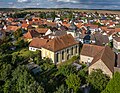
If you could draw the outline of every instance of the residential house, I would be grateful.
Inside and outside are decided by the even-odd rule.
[[[29,43],[33,38],[37,37],[40,37],[40,35],[37,31],[33,30],[29,30],[27,33],[23,34],[23,38],[27,40]]]
[[[9,25],[10,26],[7,26],[5,30],[7,32],[11,32],[9,33],[17,31],[17,30],[21,28],[17,26],[13,26]]]
[[[114,53],[109,46],[104,46],[106,47],[102,48],[102,50],[97,53],[94,57],[89,67],[89,74],[96,69],[100,69],[104,72],[103,73],[107,75],[108,75],[111,79],[114,72],[115,57],[115,54]]]
[[[78,38],[80,34],[79,35],[79,30],[77,30],[77,26],[73,23],[75,22],[72,22],[69,27],[67,31],[67,34],[71,34],[74,38]]]
[[[47,28],[36,28],[35,30],[42,36],[44,36],[49,29]]]
[[[103,46],[99,46],[90,44],[83,44],[83,45],[80,55],[80,63],[84,63],[85,64],[90,65],[90,64],[92,61],[95,55],[101,51],[104,47]]]
[[[43,24],[49,27],[57,27],[57,23],[53,22],[46,22]]]
[[[100,33],[101,32],[96,32],[94,35],[95,41],[96,46],[97,45],[101,45],[99,46],[103,45],[107,45],[109,42],[109,40],[108,35]]]
[[[116,50],[120,51],[120,37],[114,37],[113,40],[113,48]]]
[[[47,22],[53,22],[53,18],[47,18]]]
[[[53,38],[67,34],[67,32],[63,31],[61,31],[57,30],[59,31],[54,31],[50,34],[48,36],[49,38]]]
[[[28,29],[29,23],[23,23],[21,27],[26,30]]]

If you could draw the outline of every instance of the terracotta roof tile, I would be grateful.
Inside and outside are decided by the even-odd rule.
[[[34,37],[38,37],[39,35],[39,33],[38,32],[34,30],[31,30],[29,31],[25,34],[22,36],[27,39],[32,39]]]
[[[24,23],[22,24],[22,28],[27,28],[29,25],[30,24]]]
[[[81,55],[83,55],[93,57],[105,47],[101,46],[93,45],[89,44],[84,44],[81,51]]]
[[[79,23],[75,25],[79,28],[80,28],[84,25],[81,25],[84,23]]]
[[[15,31],[19,29],[21,27],[15,26],[7,26],[7,31]]]
[[[55,52],[56,51],[58,51],[65,48],[72,46],[76,44],[77,44],[79,43],[75,41],[71,34],[65,34],[65,35],[58,37],[52,39],[47,42],[44,47],[45,48],[47,49]]]
[[[91,64],[91,65],[95,63],[100,59],[102,60],[105,65],[109,68],[111,72],[114,72],[115,56],[115,54],[114,53],[109,46],[105,46],[99,53],[98,51],[98,55],[97,53],[95,57],[94,55],[94,58]]]
[[[56,27],[58,25],[54,22],[45,22],[44,24],[48,25],[46,26]]]
[[[29,45],[29,47],[41,48],[41,47],[45,45],[48,40],[49,39],[43,39],[36,37],[38,38],[34,38]]]
[[[39,33],[41,33],[45,34],[48,30],[48,28],[36,28],[38,29],[34,29]]]
[[[62,25],[67,27],[68,28],[69,28],[71,24],[69,23],[62,23]]]

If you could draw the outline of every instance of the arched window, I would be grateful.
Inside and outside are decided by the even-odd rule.
[[[75,53],[77,53],[77,45],[75,48]]]
[[[57,53],[56,56],[56,61],[58,62],[59,53]]]
[[[73,55],[73,46],[71,49],[71,55]]]
[[[62,60],[64,60],[64,51],[62,51]]]

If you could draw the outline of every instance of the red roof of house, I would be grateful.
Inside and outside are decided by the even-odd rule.
[[[84,44],[83,46],[80,54],[83,55],[91,57],[93,57],[98,53],[105,47],[101,46],[100,46],[88,44]]]
[[[29,47],[41,48],[41,47],[45,45],[48,40],[49,39],[43,39],[36,37],[38,38],[34,38],[29,45]]]
[[[35,37],[39,36],[39,33],[38,32],[34,30],[31,30],[29,31],[25,34],[22,36],[27,39],[33,39],[31,38]]]
[[[34,29],[39,33],[41,33],[45,34],[48,30],[48,28],[36,28],[38,29]]]
[[[7,26],[7,31],[15,31],[19,29],[21,27],[15,26]]]
[[[67,27],[68,29],[70,27],[70,23],[63,22],[62,25]]]
[[[76,26],[79,28],[81,28],[83,25],[83,23],[78,23]]]
[[[27,28],[29,25],[30,24],[24,23],[22,24],[22,28]]]
[[[105,46],[104,48],[95,55],[93,60],[92,61],[91,65],[92,65],[98,61],[100,58],[102,60],[104,64],[108,67],[111,72],[114,72],[115,56],[115,54],[114,53],[109,46]]]

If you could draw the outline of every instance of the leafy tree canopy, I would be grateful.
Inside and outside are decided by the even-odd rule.
[[[69,74],[71,75],[67,76],[66,83],[67,84],[69,89],[73,89],[75,93],[79,90],[81,82],[80,78],[75,74]]]
[[[113,77],[109,82],[105,89],[102,93],[120,93],[120,73],[118,72],[116,72]]]
[[[87,78],[89,84],[95,89],[95,91],[99,92],[98,93],[105,89],[106,86],[109,81],[110,78],[106,75],[104,74],[103,73],[100,69],[98,69],[94,71],[88,76],[88,80]]]

